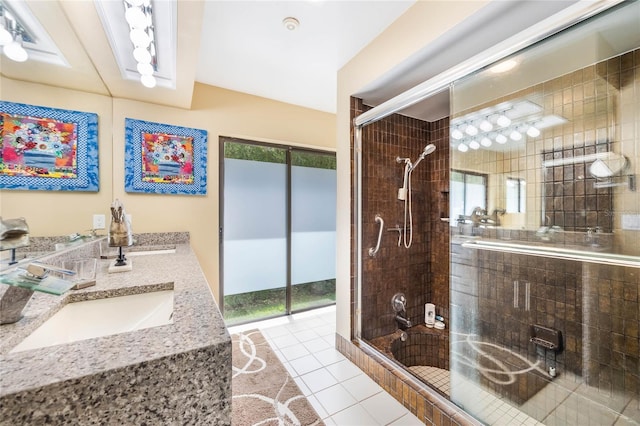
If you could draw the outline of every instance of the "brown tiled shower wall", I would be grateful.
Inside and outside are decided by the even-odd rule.
[[[391,333],[397,329],[391,302],[394,293],[404,293],[407,300],[407,317],[415,324],[424,323],[424,304],[430,302],[436,304],[438,313],[448,318],[449,292],[449,260],[448,255],[449,235],[447,223],[439,219],[448,215],[448,189],[449,181],[448,148],[448,118],[432,123],[396,114],[367,126],[363,129],[362,180],[363,265],[362,284],[362,337],[368,339]],[[436,151],[429,155],[412,172],[411,181],[413,234],[411,247],[405,248],[403,240],[398,246],[400,234],[404,235],[405,202],[397,199],[398,190],[403,184],[404,163],[397,163],[396,157],[410,158],[413,163],[428,143],[436,144]],[[378,237],[379,227],[375,220],[377,213],[383,218],[385,223],[380,250],[374,258],[368,255],[369,248],[375,246]],[[359,100],[354,101],[352,115],[370,109]]]

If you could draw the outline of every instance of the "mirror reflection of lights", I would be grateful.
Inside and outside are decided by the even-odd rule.
[[[466,127],[465,132],[470,136],[474,136],[478,134],[478,129],[474,125],[470,124]]]
[[[479,126],[481,130],[485,131],[483,132],[488,132],[492,130],[493,130],[493,125],[489,120],[485,119],[483,120],[482,120]]]
[[[480,140],[480,144],[485,147],[489,147],[492,145],[492,141],[488,137],[484,137]]]
[[[468,147],[468,146],[463,143],[462,143],[458,145],[457,149],[461,152],[467,152],[469,148]]]
[[[472,149],[476,150],[480,148],[480,144],[477,141],[473,140],[470,142],[469,143],[469,147]]]
[[[503,128],[509,126],[511,123],[511,119],[510,119],[505,115],[503,114],[498,117],[497,122],[498,125]]]
[[[471,142],[476,142],[473,146],[480,146],[486,149],[496,149],[492,143],[505,144],[510,139],[522,143],[528,138],[538,138],[544,130],[563,124],[567,122],[566,118],[553,114],[545,115],[543,107],[527,99],[516,99],[502,102],[453,118],[450,123],[450,138],[457,142],[451,146],[460,146],[461,142],[467,148],[474,149]]]
[[[540,130],[535,127],[533,125],[529,127],[526,132],[528,136],[533,137],[533,138],[537,137],[541,134]]]

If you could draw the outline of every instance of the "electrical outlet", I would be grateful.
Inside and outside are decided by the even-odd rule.
[[[105,229],[106,227],[106,222],[105,215],[103,214],[94,214],[93,217],[93,224],[92,229],[96,230],[101,229]]]

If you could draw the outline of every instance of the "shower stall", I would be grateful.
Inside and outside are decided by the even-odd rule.
[[[640,193],[636,185],[640,166],[640,2],[632,1],[589,8],[549,20],[373,109],[353,98],[354,136],[354,336],[359,344],[383,356],[426,393],[442,398],[483,424],[640,425]],[[404,108],[447,91],[450,101],[449,115],[431,121],[403,113]],[[443,328],[427,318],[432,304]],[[403,321],[398,321],[397,295],[402,294]],[[374,257],[368,249],[377,247]]]

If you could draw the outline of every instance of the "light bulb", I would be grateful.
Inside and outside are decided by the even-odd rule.
[[[484,137],[480,140],[480,144],[485,147],[489,147],[492,145],[492,141],[488,137]]]
[[[515,141],[518,141],[522,139],[522,134],[517,130],[513,130],[510,134],[510,138]]]
[[[143,29],[147,27],[147,17],[140,8],[136,7],[132,7],[127,9],[125,13],[125,19],[129,25],[133,28],[141,28]]]
[[[142,29],[136,28],[131,30],[130,35],[130,39],[135,47],[141,47],[146,48],[149,44],[151,40],[147,33]]]
[[[488,132],[492,130],[493,128],[493,126],[491,122],[486,119],[482,120],[479,126],[481,130],[485,131],[483,132]]]
[[[464,143],[460,143],[457,148],[460,152],[467,152],[469,148]]]
[[[541,134],[540,130],[535,127],[533,125],[529,127],[526,132],[528,136],[533,137],[533,138],[537,137]]]
[[[465,133],[466,133],[471,136],[474,136],[478,134],[478,129],[474,125],[470,124],[465,128]]]
[[[503,134],[499,134],[495,137],[495,141],[500,144],[503,144],[507,142],[507,138]]]
[[[145,87],[150,88],[154,88],[156,85],[156,80],[154,76],[152,75],[142,75],[141,78],[141,82]]]
[[[504,115],[500,115],[497,120],[497,124],[501,127],[506,127],[510,125],[511,123],[511,121],[506,115],[502,114]]]
[[[469,146],[470,148],[475,150],[479,149],[480,145],[477,141],[473,140],[469,143]]]
[[[3,50],[4,54],[10,59],[17,62],[25,62],[28,58],[28,54],[22,46],[22,36],[18,35],[15,40],[8,44],[4,45]]]
[[[457,140],[458,140],[462,139],[464,135],[463,134],[458,128],[454,128],[451,132],[451,137]]]
[[[138,47],[134,49],[133,54],[135,60],[139,63],[151,63],[152,58],[150,53],[146,48],[142,47]]]
[[[153,66],[149,63],[139,63],[138,62],[137,67],[138,72],[142,75],[152,75],[154,72]]]

